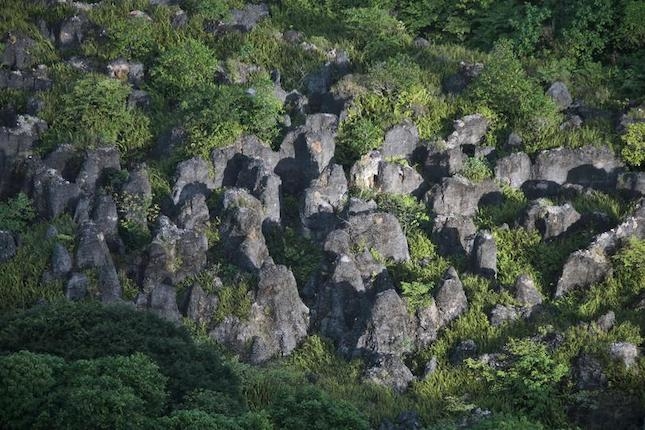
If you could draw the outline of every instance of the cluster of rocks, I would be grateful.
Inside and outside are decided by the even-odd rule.
[[[459,118],[445,141],[423,142],[415,125],[407,121],[388,129],[380,148],[361,157],[347,171],[335,161],[337,128],[350,99],[330,90],[335,79],[347,73],[349,62],[346,52],[328,52],[328,62],[307,78],[308,95],[281,90],[279,75],[275,76],[276,93],[290,113],[303,117],[302,125],[289,127],[278,150],[273,150],[254,136],[245,135],[229,146],[213,150],[209,159],[193,158],[178,163],[168,199],[151,230],[147,217],[153,193],[146,166],[123,163],[116,148],[106,147],[79,152],[65,144],[41,158],[34,149],[47,124],[33,114],[16,115],[0,129],[0,198],[22,191],[31,196],[39,216],[50,221],[62,214],[70,214],[78,225],[73,253],[61,242],[54,246],[49,270],[42,277],[64,281],[66,297],[75,301],[92,294],[104,302],[124,301],[121,282],[123,273],[139,287],[132,304],[178,323],[183,316],[209,328],[209,335],[253,364],[290,354],[312,330],[334,341],[340,354],[348,358],[362,357],[368,365],[364,378],[403,391],[416,377],[405,363],[406,356],[435,342],[440,330],[468,310],[468,300],[456,269],[448,268],[427,305],[410,314],[405,300],[398,294],[384,261],[404,263],[411,257],[401,223],[394,215],[379,210],[375,202],[350,197],[350,188],[414,196],[425,203],[433,217],[432,235],[441,254],[464,256],[471,272],[493,280],[497,278],[497,245],[490,231],[477,229],[474,218],[482,206],[503,203],[502,184],[522,191],[531,201],[516,223],[550,241],[572,233],[590,223],[568,203],[553,205],[548,198],[568,198],[593,190],[619,190],[632,198],[645,194],[645,174],[628,171],[607,147],[544,150],[533,158],[518,150],[502,157],[483,143],[490,122],[480,113]],[[603,280],[611,270],[610,256],[631,236],[645,238],[645,205],[642,200],[635,212],[618,226],[596,237],[588,248],[572,253],[557,284],[556,297]],[[319,269],[304,286],[298,286],[291,270],[272,261],[266,237],[284,228],[286,195],[298,197],[300,233],[312,239],[325,253]],[[209,267],[209,235],[216,218],[223,254],[229,263],[258,280],[249,292],[250,310],[246,318],[230,315],[215,323],[210,320],[221,304],[217,293],[225,286],[216,275],[207,291],[192,279]],[[18,36],[4,51],[0,87],[39,91],[52,85],[45,70],[34,67],[29,53],[34,40]],[[544,300],[530,277],[522,274],[511,288],[516,304],[498,304],[489,312],[493,326],[530,316]],[[150,101],[140,87],[146,78],[142,63],[116,59],[104,71],[108,76],[129,81],[134,88],[129,102],[142,107]],[[269,13],[267,5],[257,4],[232,11],[231,21],[207,23],[208,30],[216,34],[232,31],[248,32]],[[48,37],[62,49],[77,46],[89,30],[85,6],[77,4],[78,14],[64,21],[56,32],[49,28]],[[460,174],[468,157],[486,158],[494,167],[494,178],[474,183]],[[451,92],[458,93],[481,72],[481,65],[462,64],[459,74],[443,83]],[[125,225],[149,236],[143,252],[127,256],[121,228]],[[14,232],[0,231],[0,263],[15,257],[19,243]],[[455,364],[477,354],[477,344],[466,339],[451,352]],[[562,110],[571,109],[572,99],[562,84],[554,84],[548,92]],[[581,384],[602,384],[592,362],[582,357]],[[629,366],[635,360],[634,348],[616,343],[609,354]],[[182,136],[176,128],[167,141],[160,140],[161,153]],[[93,70],[96,66],[76,57],[69,62],[80,70]],[[301,35],[289,31],[282,36],[289,43],[301,43]],[[172,18],[175,26],[186,25],[187,16],[179,12]],[[178,303],[176,287],[187,283],[184,295]],[[151,19],[141,11],[132,11],[132,19]],[[425,373],[432,372],[438,363],[430,361]],[[509,138],[509,148],[518,140],[516,135]],[[381,428],[398,428],[394,422]],[[415,420],[404,415],[398,421]]]

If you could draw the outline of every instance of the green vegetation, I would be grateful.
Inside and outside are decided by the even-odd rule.
[[[631,165],[637,167],[643,165],[645,162],[645,122],[629,125],[626,134],[622,138],[624,145],[621,153],[626,162]]]
[[[275,231],[267,237],[267,244],[270,254],[276,263],[284,265],[291,269],[298,284],[299,288],[303,288],[311,276],[320,265],[322,258],[322,251],[310,240],[298,234],[291,228],[287,227],[284,231]]]
[[[469,157],[465,162],[460,174],[468,179],[473,182],[481,182],[486,179],[490,179],[493,175],[491,168],[489,164],[485,159],[476,157]]]
[[[0,53],[25,36],[31,38],[23,74],[0,65],[5,88],[0,88],[0,126],[9,127],[16,115],[33,114],[46,121],[49,129],[33,144],[36,158],[66,143],[78,151],[116,145],[124,169],[146,162],[153,198],[145,200],[120,191],[126,177],[102,175],[98,185],[115,198],[121,244],[111,244],[125,300],[134,300],[140,294],[154,222],[161,212],[173,219],[179,210],[170,201],[175,163],[194,155],[209,160],[213,149],[230,145],[247,133],[276,150],[287,132],[304,122],[304,114],[325,111],[341,112],[334,159],[348,171],[357,159],[382,146],[386,132],[396,125],[414,123],[423,145],[441,144],[461,116],[480,113],[491,123],[482,145],[496,148],[487,158],[468,157],[459,173],[475,183],[492,178],[495,159],[520,150],[533,156],[546,148],[610,147],[631,172],[641,173],[645,165],[645,3],[641,0],[453,0],[268,0],[270,14],[247,32],[229,29],[232,8],[244,8],[243,0],[183,0],[172,2],[141,0],[88,0],[90,8],[67,2],[0,0]],[[437,341],[403,358],[418,378],[404,395],[363,380],[367,362],[337,356],[337,345],[316,335],[315,306],[310,303],[313,333],[289,356],[256,368],[240,363],[213,344],[208,331],[231,315],[244,321],[250,317],[257,278],[223,262],[214,192],[210,204],[208,268],[176,286],[178,297],[194,284],[218,299],[209,321],[184,320],[184,328],[120,306],[102,306],[91,301],[98,289],[98,270],[81,270],[90,280],[90,299],[77,304],[63,303],[65,279],[50,276],[52,249],[59,243],[75,255],[75,223],[68,214],[45,223],[26,194],[33,185],[19,175],[0,207],[0,230],[9,230],[18,244],[17,255],[0,266],[0,429],[144,428],[253,430],[290,429],[369,429],[406,411],[418,411],[427,429],[454,429],[484,408],[492,413],[469,426],[475,429],[559,429],[580,427],[571,410],[582,404],[598,409],[598,395],[614,395],[645,417],[645,358],[627,370],[608,356],[612,342],[630,342],[642,349],[644,335],[645,241],[633,239],[620,244],[611,258],[612,270],[608,279],[555,300],[551,296],[564,262],[573,251],[586,247],[602,226],[589,224],[581,231],[545,242],[537,232],[518,227],[516,220],[529,203],[523,192],[502,184],[503,202],[478,208],[476,228],[491,230],[497,245],[497,279],[475,276],[466,258],[440,255],[427,202],[415,196],[349,191],[398,217],[409,246],[410,261],[394,263],[367,249],[378,263],[386,265],[392,285],[405,301],[411,318],[430,304],[443,275],[451,265],[458,270],[468,301],[468,310],[439,331]],[[264,234],[272,259],[290,268],[301,291],[313,276],[330,276],[321,244],[302,237],[298,195],[281,195],[283,229]],[[616,225],[629,213],[630,203],[619,193],[586,190],[575,197],[552,198],[557,205],[569,201],[583,216]],[[496,305],[520,307],[512,291],[518,275],[529,274],[542,294],[543,304],[529,317],[492,325],[490,315]],[[575,361],[583,353],[600,362],[607,381],[607,390],[581,390],[576,386]],[[565,82],[576,105],[563,113],[545,92],[554,81]],[[106,75],[107,65],[117,59],[143,65],[143,79]],[[63,47],[59,40],[63,22],[79,16],[82,35]],[[453,360],[454,348],[468,338],[477,344],[476,360]],[[32,91],[12,87],[41,74],[50,78],[52,86]],[[73,154],[66,163],[66,180],[77,174],[79,154]],[[480,76],[457,75],[468,63],[483,63]],[[615,312],[616,323],[607,331],[596,321],[609,311]],[[422,170],[423,159],[394,160]],[[523,138],[518,148],[507,144],[511,131]],[[422,377],[431,358],[437,369]],[[25,162],[26,174],[40,166]]]
[[[130,90],[129,86],[118,80],[111,79],[95,74],[91,74],[76,81],[69,93],[62,94],[56,102],[56,110],[45,140],[51,144],[63,141],[70,141],[82,148],[92,148],[104,145],[116,144],[122,153],[141,151],[145,149],[151,138],[148,118],[138,110],[128,107],[127,100]]]
[[[14,232],[23,232],[26,228],[35,218],[35,213],[30,200],[24,193],[20,193],[15,197],[5,202],[0,202],[0,230],[6,230]]]
[[[512,365],[507,369],[501,370],[495,370],[486,365],[477,363],[471,360],[469,365],[482,371],[482,376],[490,386],[490,393],[494,396],[500,396],[495,400],[508,406],[508,412],[515,412],[520,411],[527,414],[529,418],[552,424],[564,421],[563,408],[563,399],[558,398],[558,384],[569,371],[568,366],[556,362],[548,352],[546,346],[529,340],[522,340],[510,339],[506,348],[508,356],[500,358],[512,361]]]
[[[490,61],[471,89],[471,100],[478,106],[483,106],[495,112],[500,123],[494,126],[499,129],[515,131],[524,139],[526,150],[530,153],[551,147],[547,136],[558,126],[561,119],[552,100],[546,96],[537,83],[528,76],[524,70],[521,62],[514,52],[512,45],[508,42],[500,42],[492,52]]]
[[[369,425],[364,416],[346,402],[335,400],[315,386],[304,382],[304,375],[294,369],[276,383],[276,372],[258,370],[228,361],[211,344],[196,344],[186,331],[151,314],[138,312],[123,306],[103,306],[96,303],[75,304],[61,303],[3,316],[0,331],[0,375],[4,383],[0,390],[0,423],[3,428],[55,428],[80,429],[90,427],[100,429],[151,428],[204,428],[257,430],[314,428],[368,429]]]

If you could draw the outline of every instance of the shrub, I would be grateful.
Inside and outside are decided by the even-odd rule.
[[[267,244],[270,254],[277,264],[281,264],[289,267],[292,271],[299,287],[303,288],[311,276],[321,263],[323,255],[319,247],[315,245],[312,241],[296,233],[294,229],[287,227],[283,232],[275,231],[268,235],[267,240]]]
[[[590,214],[596,212],[600,212],[608,215],[613,223],[618,223],[625,213],[626,211],[626,204],[618,198],[614,196],[597,191],[592,191],[575,197],[571,202],[575,209],[582,214]]]
[[[409,45],[412,40],[411,36],[407,32],[402,22],[393,17],[385,10],[375,7],[350,8],[343,11],[343,24],[352,39],[357,45],[357,52],[361,52],[367,62],[371,59],[376,59],[380,60],[384,57],[393,55],[403,50]]]
[[[200,92],[205,87],[214,83],[218,62],[215,52],[199,40],[190,38],[177,47],[172,47],[159,56],[154,66],[150,71],[150,85],[156,93],[169,100],[179,101],[185,99],[187,93]]]
[[[342,401],[334,401],[325,393],[318,389],[311,387],[300,387],[293,390],[284,390],[274,403],[270,405],[269,410],[272,420],[276,428],[288,430],[306,429],[323,430],[329,429],[350,430],[370,429],[369,423],[359,411],[346,402]]]
[[[481,182],[492,177],[493,175],[492,171],[489,164],[485,159],[476,157],[469,157],[464,163],[462,170],[459,172],[466,178],[473,182]]]
[[[484,105],[500,115],[506,127],[519,133],[524,139],[527,152],[536,152],[549,143],[542,140],[548,132],[558,126],[560,117],[553,102],[536,83],[529,78],[523,68],[521,63],[514,53],[510,43],[504,41],[497,44],[488,63],[479,77],[470,88],[470,98],[477,105]]]
[[[418,127],[420,137],[426,139],[437,135],[443,127],[443,122],[449,115],[450,109],[447,103],[435,93],[436,89],[417,84],[404,88],[399,87],[404,81],[394,82],[383,80],[380,85],[381,89],[358,94],[353,100],[347,112],[347,117],[340,123],[336,157],[343,165],[350,165],[356,160],[371,150],[377,149],[381,146],[386,131],[393,126],[401,123],[407,119],[412,121]],[[376,82],[371,82],[372,87],[377,87]]]
[[[627,163],[633,166],[637,167],[645,165],[645,122],[640,122],[629,125],[626,133],[621,137],[624,145],[621,154]]]
[[[559,392],[558,385],[561,380],[569,371],[568,366],[556,362],[548,352],[545,346],[527,339],[520,340],[510,339],[507,345],[507,359],[510,365],[497,371],[487,365],[470,360],[469,365],[474,368],[481,370],[484,377],[489,382],[491,393],[499,397],[492,401],[504,406],[510,412],[518,412],[525,413],[528,417],[550,424],[560,424],[565,421],[562,405],[563,399]]]
[[[0,423],[11,428],[52,428],[83,429],[89,427],[99,429],[126,429],[132,426],[141,427],[153,417],[159,416],[166,401],[165,378],[159,373],[158,368],[151,360],[142,354],[120,357],[106,357],[93,360],[82,360],[67,364],[58,357],[22,351],[0,358],[0,373],[5,383],[0,389],[2,401]]]
[[[493,227],[500,226],[505,223],[511,226],[519,216],[521,211],[525,208],[528,202],[522,191],[503,184],[502,189],[504,200],[502,204],[492,205],[487,205],[479,208],[475,221],[478,227],[484,229],[492,229]]]
[[[124,58],[128,60],[137,60],[149,64],[164,47],[177,43],[183,32],[171,26],[172,9],[165,7],[157,7],[151,8],[149,2],[138,0],[125,0],[116,2],[100,2],[86,14],[93,25],[83,39],[81,50],[84,55],[98,58],[103,61],[111,61],[117,58]],[[148,14],[150,18],[136,16],[130,12],[140,10]]]
[[[74,235],[74,226],[70,218],[66,216],[55,220],[53,223],[59,231],[59,237],[47,238],[46,233],[49,227],[48,223],[40,223],[24,229],[21,234],[21,244],[17,250],[17,254],[8,261],[0,264],[0,311],[30,307],[39,300],[51,301],[63,296],[63,286],[61,280],[49,280],[43,277],[44,272],[49,268],[51,254],[54,244],[59,241],[70,244]]]
[[[33,308],[29,310],[11,315],[3,315],[0,327],[0,351],[11,352],[22,350],[56,355],[68,360],[93,359],[114,355],[125,356],[140,352],[151,358],[159,368],[160,373],[168,378],[168,389],[173,402],[178,404],[186,394],[199,388],[222,392],[234,398],[239,399],[239,381],[212,346],[195,344],[185,330],[150,313],[133,311],[130,307],[114,305],[106,306],[93,302],[79,304],[61,303]]]
[[[70,141],[75,145],[82,148],[93,148],[98,146],[116,144],[121,153],[140,150],[146,147],[150,140],[149,119],[138,110],[128,107],[127,101],[130,91],[128,85],[118,80],[111,79],[95,74],[89,74],[77,81],[68,94],[64,94],[56,101],[57,107],[55,111],[52,126],[46,133],[44,140],[54,143]]]
[[[20,193],[15,197],[5,202],[0,202],[0,230],[6,230],[14,232],[22,232],[34,219],[36,215],[30,200],[25,193]]]
[[[186,95],[181,103],[180,112],[185,119],[185,123],[189,138],[184,150],[188,155],[197,155],[209,159],[212,149],[231,144],[243,133],[254,134],[266,142],[270,142],[279,135],[278,125],[282,111],[282,104],[275,95],[273,84],[266,73],[262,73],[252,78],[248,84],[242,85],[228,85],[216,86],[212,85],[201,88],[199,92]]]

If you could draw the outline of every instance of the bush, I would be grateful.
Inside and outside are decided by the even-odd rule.
[[[493,174],[491,168],[489,164],[485,159],[476,157],[469,157],[464,163],[462,170],[460,171],[461,175],[465,177],[471,181],[477,183],[492,178]]]
[[[44,272],[50,267],[50,255],[57,240],[70,246],[74,235],[74,225],[69,217],[65,216],[55,220],[52,224],[59,230],[59,237],[47,238],[46,233],[49,227],[49,223],[40,223],[24,229],[21,234],[21,243],[17,250],[17,254],[9,260],[0,264],[0,311],[25,308],[33,305],[39,300],[51,301],[63,297],[63,285],[61,280],[49,280],[43,277]]]
[[[492,368],[485,364],[469,361],[469,366],[481,370],[484,378],[488,381],[492,395],[496,396],[492,402],[502,405],[509,413],[518,412],[525,413],[528,417],[549,424],[562,424],[565,420],[562,405],[563,399],[559,392],[558,384],[569,371],[568,366],[556,362],[547,351],[546,346],[527,339],[522,340],[510,339],[507,345],[507,357],[509,366],[498,370]]]
[[[299,288],[303,288],[311,276],[321,263],[323,255],[319,247],[315,245],[312,241],[298,234],[291,228],[287,227],[283,232],[275,231],[268,235],[267,240],[267,244],[270,254],[277,264],[285,265],[291,269],[298,284]]]
[[[201,88],[199,92],[186,95],[181,103],[180,112],[185,119],[185,123],[188,134],[188,141],[184,150],[190,156],[198,155],[208,159],[212,149],[232,144],[242,133],[254,134],[266,142],[271,142],[278,136],[279,130],[278,126],[282,111],[282,104],[275,95],[273,84],[266,73],[261,73],[251,79],[247,85],[236,85],[208,86]]]
[[[59,100],[53,101],[56,105],[52,126],[43,138],[50,143],[56,143],[68,141],[81,148],[94,148],[98,146],[116,144],[122,154],[143,149],[147,146],[150,140],[149,119],[138,110],[128,107],[127,100],[131,90],[128,85],[118,80],[111,79],[95,74],[89,74],[75,82],[70,92],[61,96]]]
[[[497,44],[483,72],[470,88],[470,97],[475,105],[488,107],[501,116],[502,124],[509,130],[516,131],[523,137],[527,152],[534,153],[549,146],[547,137],[548,133],[559,125],[560,117],[553,102],[536,83],[527,76],[510,43],[505,41]]]
[[[0,373],[5,384],[0,388],[0,423],[8,428],[17,428],[114,429],[140,428],[152,418],[160,415],[166,399],[165,380],[154,363],[143,354],[120,357],[109,357],[65,363],[61,358],[22,351],[0,358]]]
[[[417,74],[422,75],[423,73],[419,66],[406,57],[398,56],[395,61],[401,60],[409,72],[401,75],[398,69],[390,62],[376,66],[374,72],[368,75],[366,79],[367,91],[360,91],[354,98],[348,110],[347,115],[340,125],[335,157],[343,164],[348,166],[371,150],[377,149],[381,146],[386,130],[409,119],[417,126],[421,139],[428,139],[439,134],[450,112],[450,108],[444,99],[438,95],[439,91],[433,84],[434,78],[425,84],[421,82],[413,83]]]
[[[377,7],[349,8],[343,11],[343,24],[348,34],[357,45],[357,52],[361,53],[367,62],[372,59],[380,60],[384,57],[395,55],[405,49],[412,41],[403,24],[384,10]]]
[[[368,422],[359,411],[344,401],[332,401],[330,397],[320,390],[312,387],[298,388],[292,391],[283,391],[276,401],[270,405],[269,409],[272,420],[276,428],[287,430],[311,429],[316,430],[337,429],[342,430],[368,430],[370,427]]]
[[[214,83],[218,62],[215,52],[199,40],[189,39],[182,44],[169,49],[159,56],[154,66],[150,71],[150,86],[158,94],[169,100],[179,101],[185,99],[187,93],[192,93],[202,91],[204,87]]]
[[[36,215],[30,200],[25,193],[20,193],[15,197],[5,202],[0,202],[0,230],[7,230],[13,232],[23,232],[28,225],[33,221]]]
[[[488,205],[479,208],[475,221],[478,227],[482,229],[492,229],[493,227],[500,226],[505,223],[511,226],[519,216],[521,211],[526,207],[528,202],[522,191],[503,184],[502,189],[504,200],[502,204]]]
[[[239,381],[212,346],[195,344],[185,330],[150,313],[138,312],[124,306],[113,305],[107,306],[90,302],[82,304],[62,303],[38,307],[12,315],[3,315],[0,327],[0,351],[13,352],[25,349],[37,353],[53,354],[69,360],[92,359],[116,355],[125,356],[140,352],[151,358],[159,367],[161,374],[168,378],[168,388],[172,402],[179,403],[186,394],[199,388],[221,392],[239,400]]]
[[[645,165],[645,122],[640,122],[629,125],[626,133],[621,137],[624,145],[621,154],[626,162],[631,165],[637,167]]]

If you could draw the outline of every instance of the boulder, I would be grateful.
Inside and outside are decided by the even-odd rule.
[[[462,93],[472,81],[478,77],[484,69],[484,65],[481,63],[472,63],[461,61],[459,65],[459,69],[456,74],[448,76],[442,83],[442,87],[446,93],[456,95]]]
[[[471,358],[476,358],[478,349],[477,345],[472,339],[468,339],[457,343],[450,353],[450,361],[453,365],[457,365],[463,363],[466,359]]]
[[[265,220],[278,225],[280,222],[281,179],[266,167],[264,161],[259,159],[254,158],[249,160],[248,164],[240,173],[237,180],[236,186],[240,188],[245,188],[262,203],[265,216]]]
[[[249,162],[255,159],[262,160],[267,171],[273,173],[280,158],[280,154],[274,151],[269,147],[263,143],[255,135],[243,135],[232,145],[227,147],[214,149],[211,154],[211,160],[214,168],[213,173],[213,180],[215,188],[220,188],[226,186],[235,186],[241,173],[245,170]]]
[[[51,270],[53,275],[60,278],[68,275],[72,271],[73,265],[73,261],[71,256],[63,244],[58,243],[54,245],[50,261],[51,263]]]
[[[55,170],[41,167],[36,172],[32,180],[32,197],[35,204],[35,208],[40,216],[49,219],[54,219],[59,215],[66,212],[73,212],[80,197],[81,193],[79,186],[66,180]]]
[[[417,171],[406,163],[390,162],[384,160],[382,154],[377,151],[371,151],[356,162],[352,167],[350,172],[351,184],[362,189],[370,189],[378,192],[396,194],[412,194],[419,190],[423,183],[423,179]]]
[[[81,164],[82,160],[77,151],[71,144],[62,144],[46,156],[43,160],[45,166],[59,172],[63,178],[69,181],[74,181],[78,173],[78,168]]]
[[[87,194],[93,194],[99,182],[105,174],[111,171],[117,171],[121,169],[120,160],[120,156],[118,150],[114,147],[101,147],[96,149],[88,150],[85,156],[85,159],[75,182],[81,190]]]
[[[58,36],[59,45],[63,48],[68,48],[78,46],[83,42],[89,21],[85,14],[78,14],[68,18],[62,22]]]
[[[212,168],[207,162],[197,156],[178,164],[175,175],[175,181],[172,192],[172,200],[177,207],[197,194],[202,194],[207,197],[216,187],[213,177]]]
[[[434,241],[438,246],[437,250],[442,255],[470,255],[477,229],[471,217],[466,217],[459,215],[450,215],[448,216],[439,216],[435,217],[432,235]]]
[[[408,367],[403,362],[401,358],[394,356],[385,356],[379,358],[374,364],[365,371],[364,380],[369,382],[388,387],[398,393],[402,393],[406,391],[409,385],[416,379]]]
[[[508,306],[497,304],[491,311],[489,315],[489,320],[492,326],[498,326],[502,324],[516,320],[519,318],[519,314],[515,307],[511,306]]]
[[[562,187],[556,182],[544,180],[528,180],[521,186],[521,190],[527,199],[552,198],[558,198],[562,193]]]
[[[611,269],[611,256],[632,237],[641,239],[645,238],[645,200],[641,198],[631,216],[627,217],[623,223],[611,230],[595,237],[590,246],[585,249],[576,251],[570,255],[564,266],[556,288],[555,297],[561,297],[571,290],[577,288],[583,288],[602,281],[606,278]]]
[[[378,204],[373,200],[366,201],[355,197],[350,197],[348,201],[344,211],[344,215],[348,216],[352,216],[361,214],[365,214],[375,212],[378,210]]]
[[[479,205],[500,202],[502,198],[501,191],[494,181],[490,180],[486,180],[480,183],[474,183],[460,176],[456,176],[448,178],[444,178],[441,183],[433,186],[426,196],[430,209],[437,215],[447,215],[456,214],[468,217],[474,216],[478,209]]]
[[[334,155],[335,147],[335,138],[338,125],[338,118],[334,114],[322,114],[307,115],[305,124],[287,134],[280,147],[280,160],[276,167],[275,171],[281,178],[285,191],[291,194],[297,194],[308,187],[313,179],[318,178],[324,169],[328,166]]]
[[[65,296],[68,300],[73,301],[78,301],[83,299],[87,296],[87,292],[89,287],[89,280],[84,274],[80,273],[73,273],[70,278],[67,282],[65,286]]]
[[[281,357],[289,355],[306,336],[309,323],[309,311],[299,297],[296,282],[290,270],[283,266],[277,266],[269,263],[263,266],[259,273],[259,280],[248,320],[241,320],[236,317],[228,317],[210,332],[210,336],[217,341],[230,347],[248,361],[255,364],[263,363],[274,357]]]
[[[323,239],[330,232],[335,229],[340,220],[337,214],[342,210],[348,190],[348,184],[342,166],[335,164],[330,164],[323,172],[318,179],[314,180],[309,188],[304,191],[300,207],[300,219],[307,235],[317,239]]]
[[[364,248],[368,251],[375,252],[383,259],[390,259],[396,262],[406,261],[410,259],[407,240],[398,220],[394,215],[387,213],[369,213],[351,216],[348,220],[347,223],[352,244],[358,247]]]
[[[581,220],[581,216],[569,202],[559,206],[553,206],[547,201],[541,199],[531,202],[522,215],[519,223],[526,229],[530,231],[535,230],[539,231],[542,236],[545,240],[556,238],[566,233],[575,226]]]
[[[225,253],[232,262],[244,270],[258,271],[269,257],[268,251],[262,231],[262,225],[264,218],[262,203],[245,190],[236,188],[227,190],[224,195],[223,202],[223,212],[220,230]]]
[[[260,3],[258,4],[246,4],[242,9],[232,9],[230,21],[227,25],[236,30],[243,32],[249,32],[263,19],[269,16],[269,7],[264,3]]]
[[[3,263],[9,260],[15,256],[17,252],[17,246],[14,238],[12,234],[8,231],[0,230],[0,263]]]
[[[399,414],[393,422],[388,419],[383,419],[378,428],[378,430],[419,430],[423,429],[423,426],[421,418],[418,413],[411,411],[407,411]]]
[[[623,168],[623,164],[613,153],[611,149],[605,146],[586,146],[578,149],[566,148],[561,148],[543,151],[537,155],[532,172],[532,179],[553,182],[560,185],[567,183],[577,184],[592,188],[602,189],[613,188],[616,183],[616,176],[619,170]]]
[[[211,322],[213,316],[218,308],[219,302],[218,296],[213,294],[208,294],[198,285],[192,285],[188,290],[182,303],[180,308],[182,315],[183,315],[196,323],[200,326],[208,326]],[[216,278],[216,289],[222,287],[220,278]]]
[[[567,86],[561,81],[558,81],[553,83],[547,91],[547,95],[554,101],[559,110],[565,110],[570,107],[573,102],[572,97],[568,90]]]
[[[175,285],[187,278],[196,275],[205,268],[207,260],[208,240],[204,231],[189,229],[182,229],[178,227],[167,217],[163,215],[158,218],[158,224],[152,241],[148,247],[147,254],[148,259],[143,280],[144,293],[148,294],[152,289],[161,284]]]
[[[6,40],[4,42],[4,51],[2,57],[2,66],[6,66],[10,69],[17,69],[19,70],[28,69],[33,65],[34,61],[32,56],[32,52],[36,46],[36,42],[32,39],[23,35],[10,33]]]
[[[128,178],[122,187],[121,192],[136,196],[142,201],[148,201],[152,199],[152,189],[147,168],[145,164],[141,164],[129,171]]]
[[[600,362],[589,355],[584,353],[575,358],[572,368],[572,376],[578,390],[595,390],[605,388],[607,384],[607,379]]]
[[[466,145],[476,145],[480,143],[484,137],[488,129],[489,123],[487,119],[481,114],[475,114],[469,115],[454,121],[454,130],[452,134],[448,136],[446,143],[447,147],[454,148]]]
[[[625,194],[629,197],[639,197],[645,195],[645,172],[625,172],[618,175],[617,184],[617,189],[621,192]]]
[[[505,157],[498,159],[495,168],[495,179],[514,188],[519,188],[527,181],[531,178],[531,161],[528,155],[522,152],[516,152]]]
[[[599,317],[596,323],[599,329],[606,332],[610,330],[614,327],[616,321],[616,317],[614,311],[608,311],[608,312]]]
[[[177,226],[181,229],[194,230],[198,230],[203,231],[206,227],[210,219],[210,215],[206,200],[203,194],[198,194],[183,203],[176,221]]]
[[[107,73],[109,77],[120,80],[126,81],[138,88],[143,83],[144,77],[144,65],[139,62],[128,61],[123,59],[118,59],[108,63],[107,68]]]
[[[468,304],[464,289],[457,272],[452,266],[445,273],[440,287],[435,296],[435,300],[439,313],[439,319],[442,326],[452,321],[466,311]]]
[[[441,144],[437,143],[428,146],[426,158],[424,162],[424,177],[430,181],[435,182],[439,182],[443,178],[452,176],[462,170],[464,161],[466,157],[460,147],[448,148]]]
[[[524,274],[517,277],[514,287],[514,298],[519,304],[529,308],[531,308],[542,303],[542,297],[539,291],[536,287],[532,279],[529,275]]]
[[[438,309],[436,303],[433,299],[431,305],[416,310],[416,335],[415,337],[417,350],[422,350],[429,346],[433,342],[437,339],[437,336],[441,323]]]
[[[477,233],[474,240],[472,255],[472,265],[474,273],[490,279],[495,279],[497,276],[497,249],[495,239],[489,231],[484,230]]]
[[[32,154],[33,147],[38,138],[47,128],[47,124],[43,121],[36,117],[25,115],[20,115],[16,117],[15,126],[9,127],[0,127],[0,196],[3,196],[19,187],[17,180],[21,176],[18,172],[18,166]]]
[[[160,284],[151,291],[148,300],[148,306],[151,311],[162,318],[172,322],[179,322],[180,318],[180,314],[178,310],[176,298],[176,291],[174,287],[164,284]]]
[[[383,144],[380,151],[382,155],[385,159],[392,158],[411,158],[419,143],[419,134],[417,128],[413,123],[408,121],[394,127],[386,132]]]
[[[393,355],[401,358],[404,354],[411,352],[414,336],[409,315],[405,303],[392,288],[377,294],[363,333],[358,339],[354,355],[368,357]]]
[[[96,197],[95,200],[91,218],[97,227],[100,233],[102,233],[109,245],[112,245],[118,243],[119,239],[118,233],[119,221],[116,203],[111,195],[107,194],[101,194]],[[143,225],[147,228],[147,224]]]
[[[609,352],[610,357],[614,360],[620,362],[627,368],[634,366],[638,357],[640,356],[640,352],[637,346],[631,343],[627,342],[615,342],[610,345]]]
[[[75,263],[78,270],[95,269],[98,275],[99,300],[109,303],[120,300],[121,294],[121,287],[115,267],[103,234],[99,230],[95,223],[90,221],[82,224],[77,231],[77,241]]]

